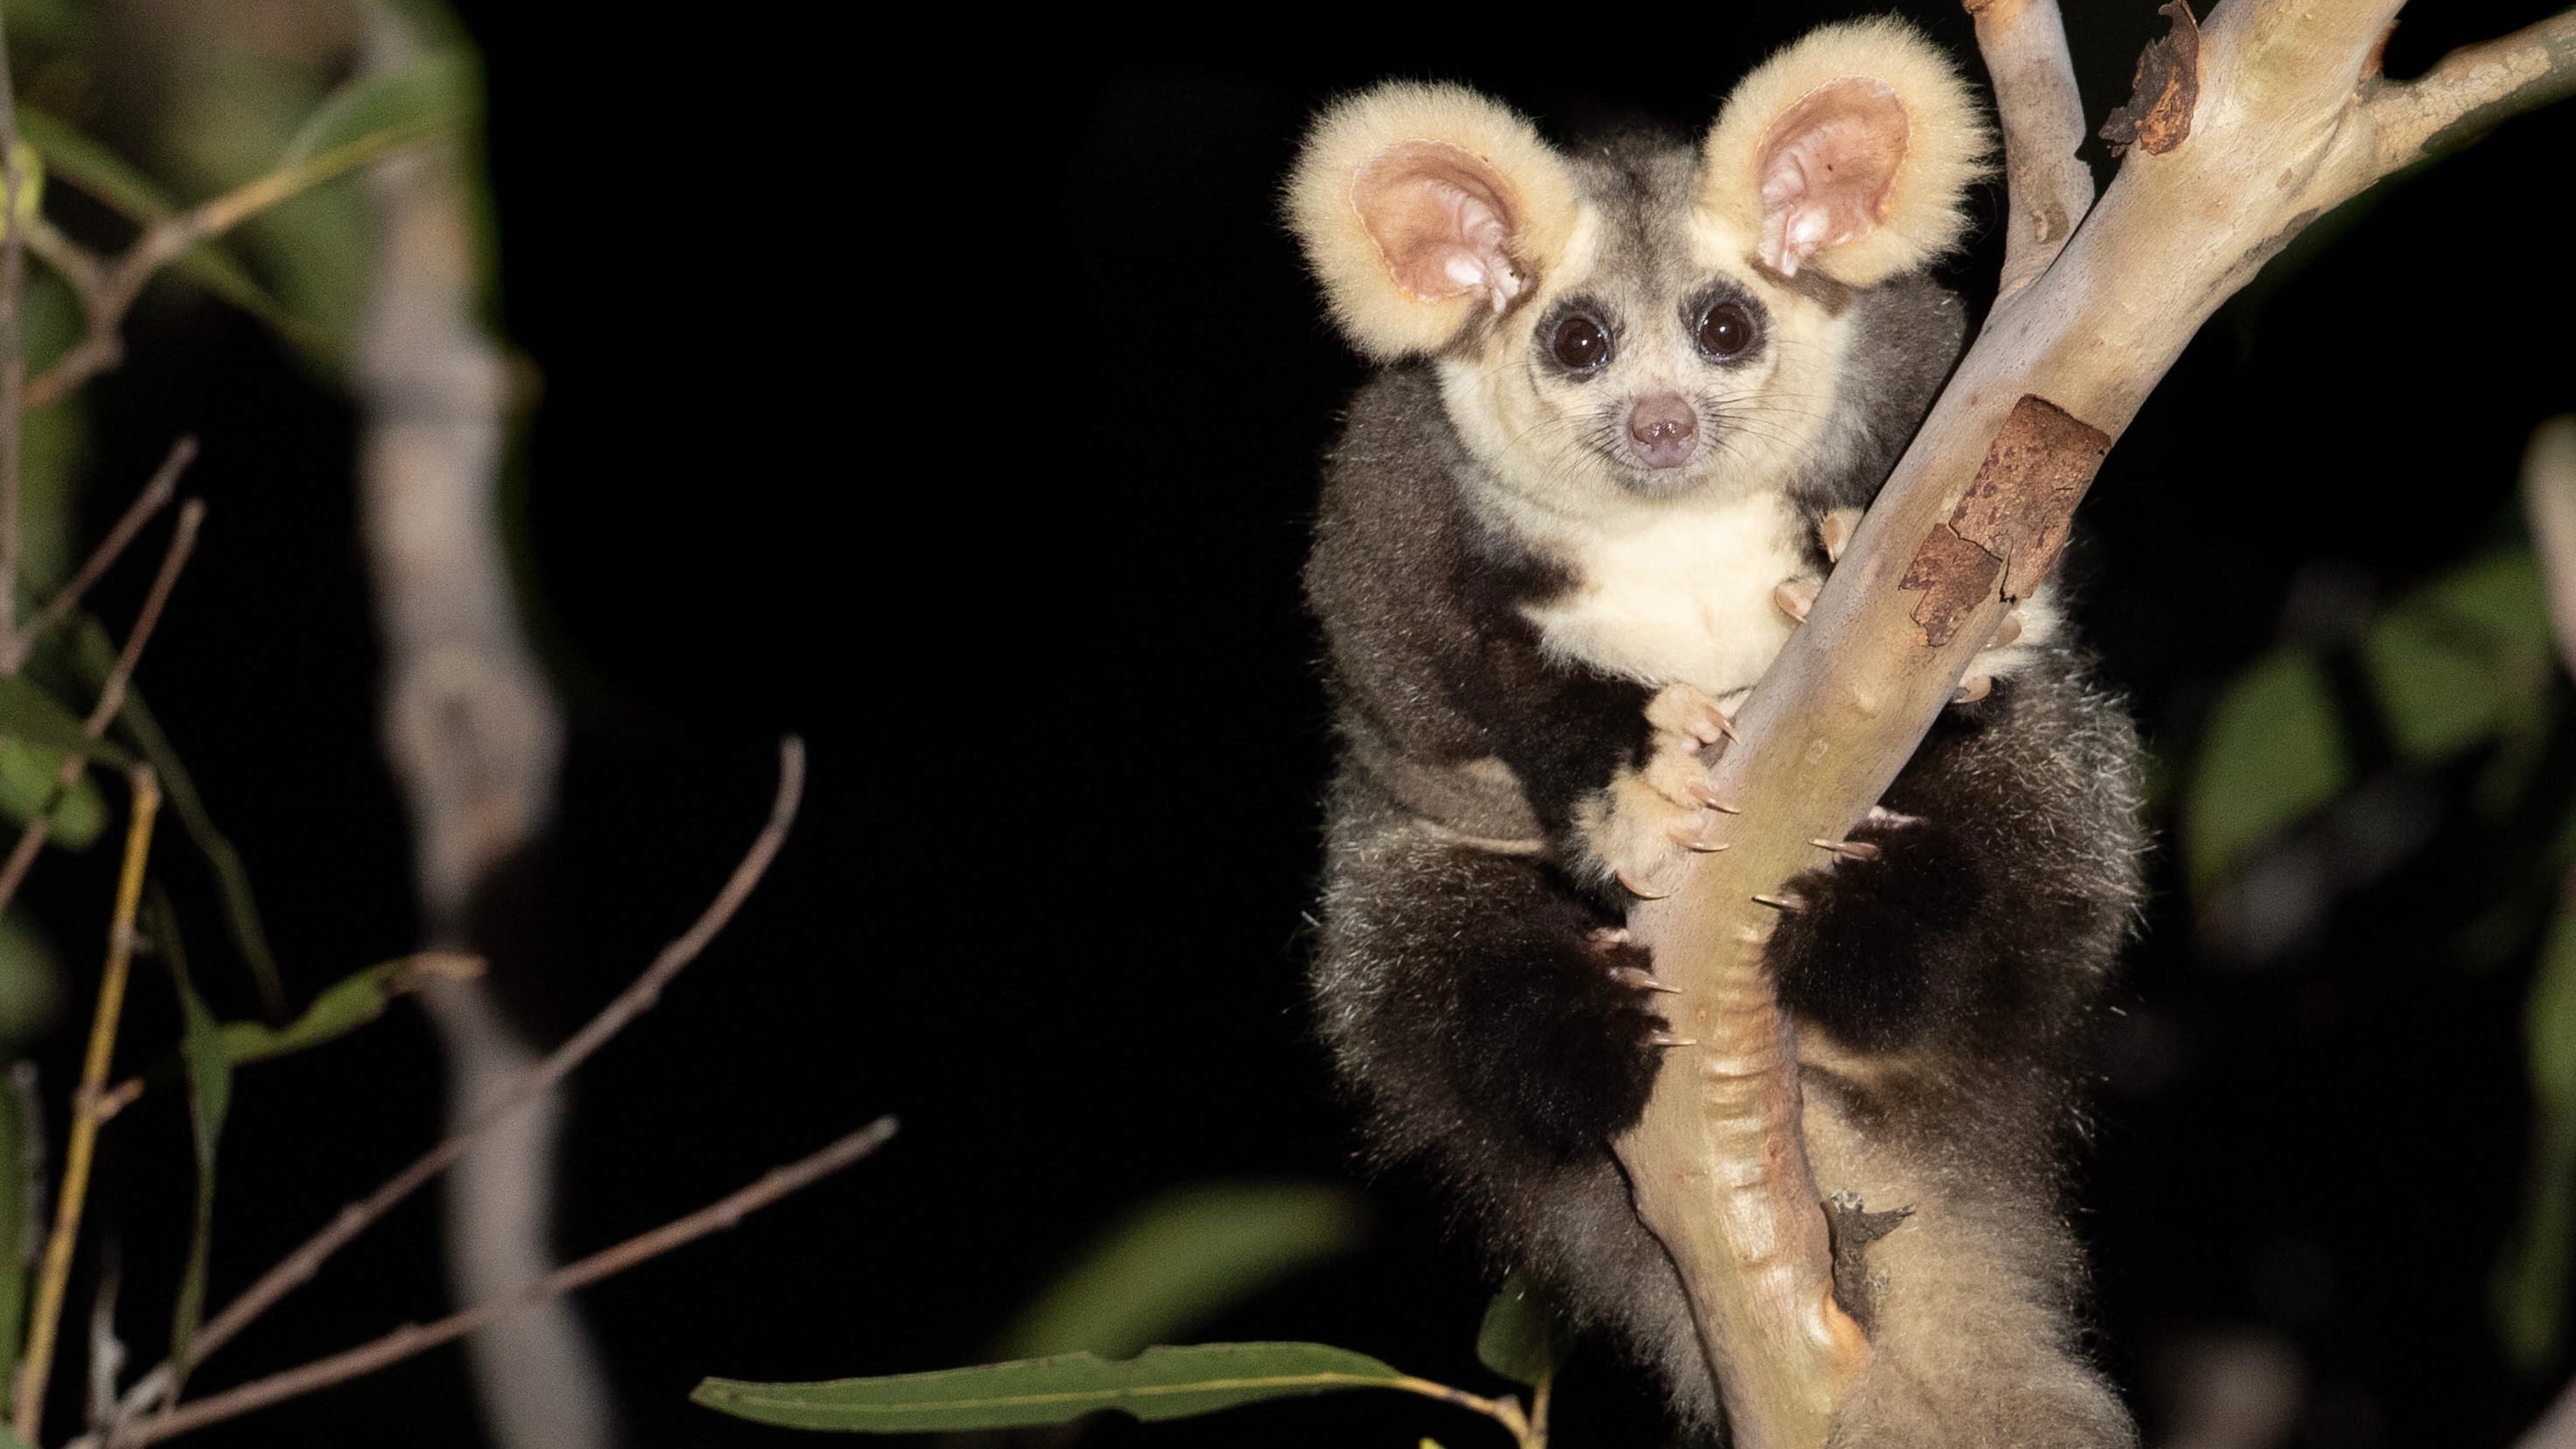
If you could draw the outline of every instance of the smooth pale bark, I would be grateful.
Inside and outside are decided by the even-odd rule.
[[[2418,82],[2396,87],[2376,77],[2378,50],[2399,8],[2395,0],[2227,0],[2195,34],[2189,105],[2158,109],[2109,189],[2055,258],[1998,307],[1891,478],[1804,624],[1735,719],[1738,736],[1711,773],[1733,815],[1727,852],[1700,857],[1689,882],[1671,897],[1639,904],[1630,919],[1672,986],[1675,1031],[1697,1044],[1671,1050],[1644,1120],[1616,1144],[1642,1217],[1674,1256],[1739,1447],[1805,1449],[1824,1444],[1834,1406],[1867,1366],[1868,1340],[1833,1300],[1826,1224],[1801,1137],[1795,1036],[1759,963],[1775,909],[1756,900],[1824,858],[1813,841],[1842,839],[1894,779],[2009,606],[2004,593],[2035,585],[2094,466],[2208,316],[2310,222],[2387,174],[2508,115],[2565,94],[2576,79],[2576,13],[2456,55]],[[2059,144],[2071,88],[1998,79],[2003,104],[2054,107],[2054,114],[2004,118],[2008,145]],[[2008,156],[2011,178],[2073,194],[2064,167]],[[2063,40],[2023,32],[2014,56],[2063,57]],[[2024,3],[1995,18],[2008,33],[2053,18]],[[2014,222],[2019,258],[2045,249],[2040,225]],[[2046,205],[2016,193],[2013,213],[2045,216]]]

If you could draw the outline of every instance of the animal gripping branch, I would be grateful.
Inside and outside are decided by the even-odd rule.
[[[1836,1407],[1873,1369],[1873,1345],[1833,1294],[1832,1247],[1818,1180],[1832,1187],[1838,1143],[1811,1137],[1800,1092],[1797,1036],[1760,964],[1784,880],[1813,864],[1813,841],[1842,839],[1886,790],[2010,606],[2046,574],[2101,457],[2209,314],[2309,223],[2390,173],[2505,117],[2576,91],[2576,11],[2455,55],[2412,84],[2385,82],[2376,63],[2399,0],[2227,0],[2198,28],[2182,13],[2122,115],[2136,132],[2117,179],[2088,215],[2066,123],[2073,86],[2055,8],[2043,0],[1967,0],[1997,82],[2012,188],[2005,296],[1892,476],[1803,625],[1746,702],[1709,783],[1735,807],[1725,853],[1701,855],[1682,889],[1634,909],[1630,922],[1672,987],[1675,1032],[1696,1042],[1670,1051],[1643,1121],[1616,1144],[1642,1218],[1675,1260],[1737,1443],[1745,1449],[1813,1449],[1827,1441]],[[2082,215],[2070,239],[2055,217]]]

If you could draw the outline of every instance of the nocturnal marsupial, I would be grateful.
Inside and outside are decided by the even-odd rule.
[[[1654,962],[1624,920],[1725,829],[1706,775],[1735,705],[1786,641],[1959,354],[1963,308],[1922,270],[1956,242],[1990,143],[1978,106],[1947,57],[1905,25],[1879,20],[1820,29],[1752,73],[1697,142],[1632,131],[1557,149],[1510,110],[1462,88],[1393,83],[1346,99],[1318,119],[1291,180],[1288,211],[1338,326],[1384,369],[1356,396],[1328,465],[1306,585],[1324,633],[1339,742],[1314,989],[1320,1025],[1381,1160],[1427,1165],[1497,1266],[1529,1270],[1661,1377],[1681,1424],[1714,1435],[1723,1420],[1676,1271],[1635,1215],[1609,1140],[1637,1121],[1668,1046]],[[1909,1215],[1869,1246],[1849,1293],[1872,1338],[1870,1368],[1834,1417],[1832,1444],[1860,1449],[2132,1445],[2130,1419],[2078,1346],[2082,1266],[2059,1206],[2092,1015],[2140,895],[2137,742],[2043,589],[2009,617],[1869,820],[1790,884],[1764,961],[1795,1023],[1806,1138],[1820,1190]]]

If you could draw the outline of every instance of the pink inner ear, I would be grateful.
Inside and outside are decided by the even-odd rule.
[[[1470,153],[1445,143],[1415,142],[1389,148],[1363,166],[1353,181],[1352,200],[1399,287],[1416,301],[1436,301],[1478,293],[1499,313],[1527,284],[1506,249],[1516,222],[1493,173]]]
[[[1760,253],[1762,262],[1787,277],[1820,251],[1865,237],[1882,222],[1894,178],[1905,156],[1910,131],[1906,113],[1892,86],[1868,77],[1846,77],[1813,90],[1782,114],[1767,133],[1758,161],[1764,217]]]

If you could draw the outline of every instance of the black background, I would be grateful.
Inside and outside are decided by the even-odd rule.
[[[1327,739],[1295,582],[1317,457],[1362,369],[1326,326],[1274,205],[1300,124],[1326,96],[1392,74],[1468,80],[1558,128],[1636,111],[1694,129],[1761,53],[1851,6],[1766,7],[1710,17],[1563,15],[1497,29],[1452,11],[1171,50],[1139,37],[1015,30],[894,43],[766,13],[656,29],[481,2],[463,11],[487,58],[506,326],[546,384],[511,484],[535,627],[574,706],[560,834],[531,880],[507,985],[541,1031],[578,1023],[698,909],[760,821],[782,730],[809,740],[814,779],[798,836],[731,933],[578,1079],[562,1249],[575,1255],[682,1213],[888,1109],[905,1129],[878,1158],[719,1237],[588,1292],[639,1444],[788,1443],[684,1403],[700,1374],[799,1379],[966,1363],[1095,1229],[1156,1188],[1213,1177],[1347,1179],[1352,1139],[1305,1026],[1299,979]],[[2170,1349],[2196,1331],[2265,1325],[2298,1346],[2314,1388],[2298,1442],[2320,1446],[2503,1443],[2546,1394],[2502,1369],[2482,1311],[2486,1275],[2517,1203],[2527,1122],[2516,1021],[2528,964],[2472,976],[2445,962],[2437,902],[2481,862],[2470,826],[2448,821],[2432,848],[2282,964],[2230,969],[2195,952],[2170,853],[2128,978],[2076,1220],[2097,1261],[2101,1356],[2150,1413]],[[2269,275],[2207,328],[2113,453],[2087,506],[2077,614],[2157,745],[2180,758],[2217,684],[2277,638],[2294,584],[2322,561],[2385,596],[2511,532],[2514,464],[2531,425],[2576,403],[2563,203],[2576,113],[2561,107],[2369,198],[2331,245]],[[373,736],[374,656],[350,500],[352,416],[248,320],[206,304],[153,309],[129,365],[97,386],[103,499],[193,428],[211,522],[142,682],[251,866],[295,995],[413,944],[405,833]],[[433,1139],[439,1067],[426,1028],[408,1007],[354,1039],[243,1074],[223,1166],[216,1300]],[[1326,1339],[1484,1389],[1469,1348],[1486,1289],[1411,1182],[1373,1186],[1369,1249],[1241,1307],[1207,1336]],[[211,1388],[443,1311],[431,1209],[408,1207],[207,1368]],[[470,1443],[461,1356],[451,1350],[203,1437],[209,1443]],[[131,1318],[153,1319],[181,1236],[187,1148],[175,1102],[149,1100],[114,1128],[101,1201],[125,1248]],[[1368,1396],[1244,1410],[1198,1424],[1093,1426],[1103,1444],[1487,1443],[1493,1432],[1431,1406]],[[2123,100],[2149,5],[2073,7],[2089,114]],[[1651,1443],[1641,1403],[1597,1350],[1567,1389],[1565,1444]],[[2392,74],[2549,11],[2548,4],[2420,6],[2389,49]],[[46,917],[67,944],[94,940],[112,865],[97,852],[50,866]],[[249,1012],[193,864],[170,864],[205,980],[229,1015]],[[1975,297],[1998,260],[1992,191],[1957,284]],[[1974,49],[1963,17],[1909,6],[1961,55]],[[142,583],[131,569],[101,604],[120,629]],[[139,1033],[167,1032],[167,1006],[138,989]],[[78,1047],[64,1028],[46,1061],[58,1084]]]

